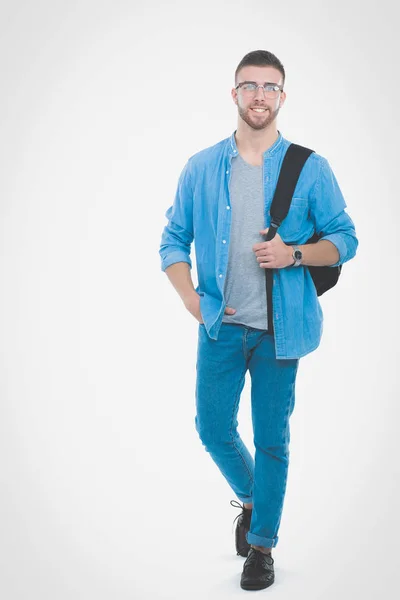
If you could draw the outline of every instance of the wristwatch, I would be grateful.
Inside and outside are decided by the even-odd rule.
[[[291,265],[294,267],[299,267],[297,266],[301,265],[302,259],[302,253],[298,245],[294,245],[293,247],[292,245],[293,251],[292,256],[295,262]]]

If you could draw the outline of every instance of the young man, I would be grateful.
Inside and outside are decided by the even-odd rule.
[[[353,222],[345,210],[346,204],[328,161],[315,152],[310,155],[301,172],[288,214],[272,241],[263,241],[270,222],[269,212],[282,162],[290,143],[277,128],[276,118],[286,99],[284,66],[271,52],[259,50],[247,54],[237,66],[232,97],[238,108],[238,126],[231,136],[191,156],[181,172],[174,203],[166,212],[168,223],[163,231],[160,248],[161,265],[188,310],[198,322],[198,340],[195,425],[201,440],[242,505],[235,536],[237,554],[247,556],[240,581],[242,589],[263,589],[275,581],[271,549],[277,545],[289,464],[289,419],[294,408],[296,375],[300,358],[318,347],[322,333],[323,316],[313,281],[307,266],[337,266],[355,257],[358,242]],[[237,431],[237,412],[248,369],[251,377],[251,404],[255,452],[254,460]],[[198,287],[194,288],[191,276],[190,246],[195,241]],[[273,269],[273,293],[271,306],[267,301],[265,269]],[[305,244],[315,231],[322,237],[316,244]]]

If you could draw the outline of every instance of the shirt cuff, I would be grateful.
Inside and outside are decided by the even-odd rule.
[[[192,263],[190,258],[184,251],[177,250],[168,254],[166,258],[161,261],[161,270],[164,271],[172,264],[179,262],[187,262],[192,269]]]

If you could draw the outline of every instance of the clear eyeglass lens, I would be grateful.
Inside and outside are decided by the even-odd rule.
[[[264,86],[264,93],[266,97],[270,98],[274,98],[278,95],[279,91],[279,88],[275,88],[277,87],[273,85],[268,85]],[[256,85],[252,83],[247,83],[242,86],[241,86],[243,91],[249,93],[254,93],[258,89]]]

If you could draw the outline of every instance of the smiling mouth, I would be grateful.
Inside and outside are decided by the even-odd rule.
[[[259,107],[261,108],[251,108],[252,111],[258,113],[258,114],[262,114],[268,110],[267,108],[263,108]]]

